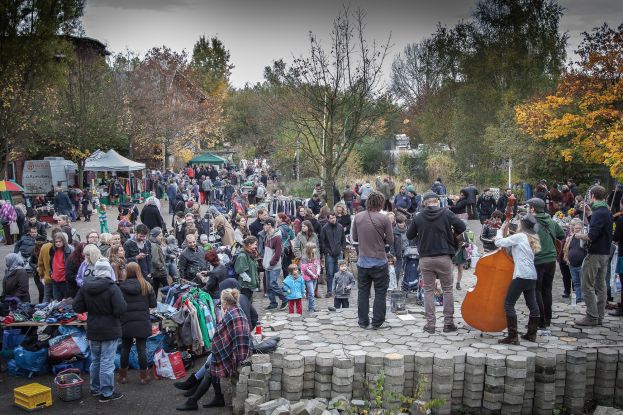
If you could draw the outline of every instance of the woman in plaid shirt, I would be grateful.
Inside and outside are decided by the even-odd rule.
[[[220,379],[232,376],[240,365],[244,361],[251,355],[251,341],[249,324],[244,312],[239,306],[238,301],[240,293],[237,289],[226,289],[221,292],[222,321],[218,326],[212,339],[211,354],[205,363],[206,373],[203,377],[194,394],[182,405],[175,408],[181,411],[198,410],[197,402],[209,389],[214,384],[215,394],[214,400],[203,407],[220,407],[225,406],[224,398],[220,386]]]

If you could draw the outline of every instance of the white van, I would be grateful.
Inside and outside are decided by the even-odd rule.
[[[76,164],[61,157],[45,157],[44,160],[29,160],[25,162],[22,177],[22,185],[25,189],[25,193],[30,195],[39,194],[47,194],[54,187],[60,186],[65,191],[71,186],[75,186],[75,179],[77,168]]]

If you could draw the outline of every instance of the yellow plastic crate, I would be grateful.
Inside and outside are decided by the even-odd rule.
[[[32,383],[14,389],[14,404],[19,407],[28,411],[32,411],[37,409],[41,409],[52,405],[52,397],[51,388],[45,386],[38,383]]]

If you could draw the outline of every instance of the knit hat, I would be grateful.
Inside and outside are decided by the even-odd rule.
[[[167,244],[173,244],[173,243],[177,244],[177,240],[175,236],[173,235],[169,235],[166,239]]]
[[[424,193],[422,197],[422,202],[425,202],[426,200],[433,199],[438,199],[438,195],[435,193],[431,191],[428,191]]]
[[[159,227],[154,227],[150,232],[150,236],[154,238],[155,238],[162,234],[162,229]]]
[[[97,278],[107,277],[108,278],[110,277],[112,273],[112,269],[108,259],[102,257],[96,261],[94,268],[94,276]]]
[[[535,197],[528,200],[527,203],[530,207],[534,208],[535,210],[543,212],[545,208],[545,203],[542,199],[538,198]]]

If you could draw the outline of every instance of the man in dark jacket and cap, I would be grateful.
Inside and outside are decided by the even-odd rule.
[[[419,264],[424,284],[424,293],[425,312],[427,323],[423,329],[429,333],[434,334],[436,325],[434,292],[435,280],[439,278],[443,292],[444,332],[452,332],[458,330],[453,321],[454,306],[453,297],[453,269],[452,258],[456,251],[455,236],[463,233],[467,226],[452,212],[439,206],[438,195],[429,190],[422,197],[424,208],[413,219],[406,236],[409,240],[416,239],[420,255],[420,260]]]
[[[106,266],[106,261],[98,261],[94,274],[94,278],[87,279],[76,295],[73,304],[74,311],[78,313],[88,312],[86,333],[92,356],[92,361],[90,367],[90,387],[92,396],[99,396],[100,402],[107,402],[124,397],[121,393],[115,391],[114,384],[115,357],[119,340],[122,336],[122,330],[120,318],[125,313],[127,306],[126,302],[120,289],[110,277],[110,265]]]

